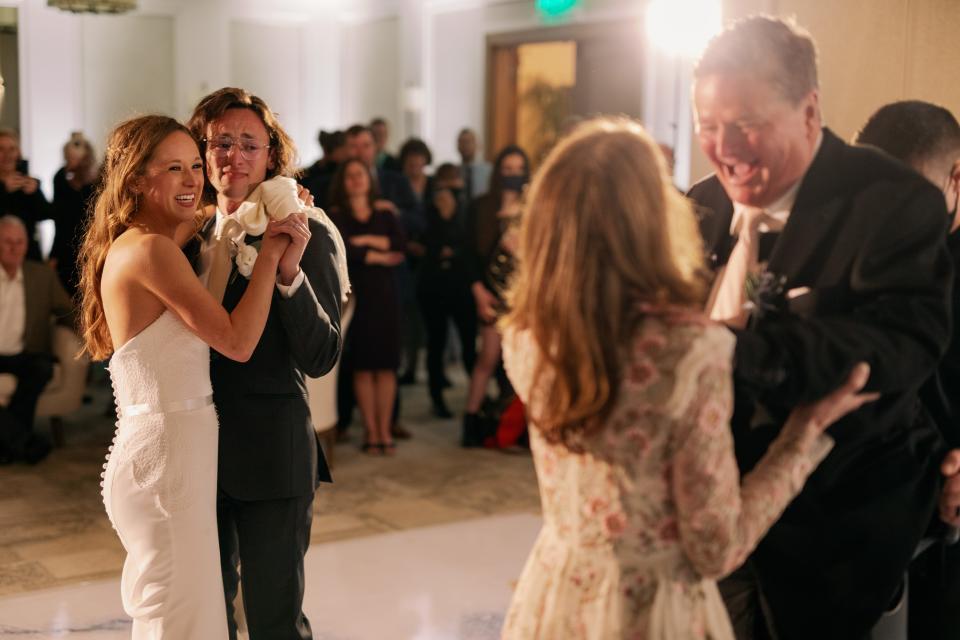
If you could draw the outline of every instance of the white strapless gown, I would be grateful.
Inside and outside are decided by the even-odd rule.
[[[121,592],[124,609],[133,619],[133,640],[220,640],[228,637],[220,567],[216,515],[218,428],[209,374],[209,347],[187,329],[174,313],[166,310],[159,318],[115,352],[109,366],[118,412],[117,430],[105,468],[102,494],[106,511],[128,554],[122,571]]]

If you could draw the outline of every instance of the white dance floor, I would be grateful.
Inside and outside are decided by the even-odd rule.
[[[540,526],[540,517],[526,514],[486,518],[312,546],[306,557],[306,588],[304,609],[311,622],[316,640],[495,640],[515,582]],[[0,599],[0,638],[25,639],[116,640],[129,637],[130,624],[121,607],[118,580],[72,586]]]

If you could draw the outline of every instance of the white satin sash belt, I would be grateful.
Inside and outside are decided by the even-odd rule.
[[[166,413],[170,413],[195,410],[200,409],[213,404],[213,394],[206,395],[206,396],[162,403],[146,403],[129,405],[118,408],[118,418],[126,418],[130,417]]]

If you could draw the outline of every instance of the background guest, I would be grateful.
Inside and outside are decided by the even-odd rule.
[[[39,187],[39,180],[27,174],[27,162],[21,158],[19,138],[15,132],[9,129],[0,129],[0,205],[0,215],[7,214],[17,216],[25,223],[28,239],[27,259],[38,260],[42,258],[39,244],[36,237],[36,223],[52,216],[52,209]]]
[[[375,165],[376,149],[372,132],[362,125],[354,125],[346,130],[346,137],[349,157],[361,160],[367,167],[373,179],[374,187],[379,196],[379,207],[389,209],[399,216],[405,233],[415,235],[421,232],[424,226],[422,214],[409,182],[401,173],[388,169],[380,169]]]
[[[314,197],[315,205],[321,208],[325,208],[330,183],[338,167],[348,156],[348,150],[346,144],[346,134],[342,131],[327,131],[321,130],[318,135],[318,140],[324,155],[312,165],[304,170],[301,182],[311,193]]]
[[[7,408],[14,421],[0,421],[0,457],[35,463],[46,457],[51,447],[47,440],[33,431],[37,400],[53,374],[53,359],[51,347],[51,319],[70,323],[72,311],[71,302],[53,270],[41,263],[25,259],[28,245],[26,226],[19,217],[6,215],[0,218],[0,373],[12,373],[17,379],[17,386]]]
[[[407,255],[406,263],[399,268],[402,305],[403,345],[402,372],[397,382],[402,385],[415,383],[420,353],[424,343],[424,323],[417,303],[416,286],[416,274],[425,251],[421,233],[408,233],[406,249]],[[428,146],[418,138],[411,138],[402,145],[399,156],[399,161],[403,174],[409,181],[420,211],[424,211],[430,196],[432,181],[427,175],[425,169],[432,161],[432,155]]]
[[[53,210],[56,232],[50,256],[50,260],[67,292],[71,297],[75,294],[79,277],[76,264],[82,228],[86,217],[88,202],[93,194],[99,171],[93,146],[80,132],[73,132],[69,140],[63,147],[64,166],[55,173],[53,184],[54,188]]]
[[[955,279],[960,270],[960,218],[956,217],[960,195],[960,124],[948,110],[940,106],[920,101],[903,101],[885,105],[872,115],[857,136],[856,142],[877,147],[910,166],[943,191],[950,219],[950,232],[947,243],[954,266],[954,284],[952,292],[953,331],[950,345],[935,373],[921,388],[921,398],[951,449],[960,451],[960,304],[960,292]],[[955,640],[960,621],[960,546],[939,540],[911,567],[909,597],[910,637],[934,640]]]
[[[478,151],[478,143],[476,134],[472,129],[464,128],[459,132],[457,140],[457,148],[461,158],[460,170],[464,184],[464,196],[467,203],[486,192],[489,184],[491,171],[490,165],[477,155]]]
[[[375,165],[380,170],[384,169],[397,172],[402,171],[402,164],[395,157],[391,155],[387,149],[389,137],[389,124],[383,117],[377,117],[370,121],[369,127],[373,136],[376,150]]]
[[[390,211],[379,205],[375,185],[366,163],[354,158],[345,162],[338,171],[331,186],[331,216],[343,236],[346,246],[351,280],[357,305],[347,338],[349,345],[349,367],[352,372],[356,402],[360,408],[366,430],[365,453],[392,455],[395,450],[391,430],[396,392],[396,371],[399,365],[400,335],[400,302],[394,268],[403,262],[404,234],[398,218]]]
[[[399,153],[399,162],[403,174],[409,182],[418,202],[423,203],[428,196],[431,181],[426,172],[426,167],[432,164],[432,153],[424,141],[418,138],[410,138],[402,146]]]
[[[502,295],[506,287],[506,281],[513,268],[513,252],[508,242],[504,242],[505,231],[519,219],[522,191],[529,178],[529,159],[520,147],[511,145],[500,151],[495,162],[488,192],[471,203],[467,216],[467,235],[465,243],[471,286],[480,323],[481,349],[470,380],[464,416],[462,446],[482,446],[485,435],[481,428],[478,415],[484,400],[489,379],[501,368],[501,343],[496,321],[504,308]],[[510,394],[509,382],[501,375],[498,380],[502,397]]]
[[[477,317],[475,304],[470,288],[469,268],[465,251],[465,231],[464,216],[458,194],[460,182],[457,167],[451,163],[440,166],[435,176],[432,200],[427,207],[427,229],[422,238],[425,251],[418,271],[417,293],[427,334],[427,357],[429,389],[434,416],[444,418],[453,417],[442,396],[446,380],[444,372],[444,354],[450,322],[454,322],[459,338],[462,361],[468,376],[473,372],[476,358]]]

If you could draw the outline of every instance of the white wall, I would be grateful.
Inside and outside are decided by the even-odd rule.
[[[83,117],[83,129],[101,154],[104,149],[104,140],[116,123],[127,118],[149,113],[174,114],[175,85],[174,80],[174,19],[169,16],[88,16],[80,18],[82,71]],[[61,146],[66,139],[65,134],[60,141]]]
[[[401,87],[400,81],[399,30],[400,23],[398,17],[387,17],[344,25],[342,33],[341,84],[341,125],[346,126],[357,122],[367,123],[374,117],[381,116],[393,125],[394,132],[391,137],[390,146],[395,148],[400,141],[402,112],[400,103]]]
[[[230,48],[230,21],[223,19],[228,0],[204,0],[196,2],[186,2],[175,16],[175,46],[174,55],[175,87],[174,117],[185,120],[191,115],[193,109],[200,99],[214,90],[230,84],[230,57],[223,54]]]
[[[185,120],[201,97],[223,86],[243,86],[267,100],[296,142],[305,164],[318,157],[317,130],[342,125],[340,25],[336,3],[297,0],[295,11],[264,10],[263,4],[225,0],[144,0],[139,11],[120,16],[80,16],[48,8],[45,0],[23,0],[19,3],[20,105],[23,152],[31,160],[31,173],[42,180],[48,196],[52,190],[52,176],[62,163],[62,146],[72,130],[84,130],[102,156],[106,133],[120,120],[141,113],[164,113]],[[389,39],[377,50],[384,59],[395,59],[396,38]],[[389,104],[396,103],[394,90]]]
[[[484,28],[484,10],[479,7],[460,11],[442,12],[428,18],[429,55],[425,56],[425,62],[428,66],[426,92],[425,135],[434,153],[434,164],[459,160],[456,150],[456,139],[460,128],[469,127],[475,130],[481,143],[485,140],[486,48]]]
[[[303,114],[304,98],[302,88],[304,75],[301,68],[302,62],[299,28],[295,26],[274,25],[250,22],[233,22],[230,29],[230,79],[235,85],[246,89],[266,101],[300,149],[309,142],[310,134]]]
[[[84,49],[79,18],[56,10],[48,9],[44,0],[25,0],[20,6],[18,31],[20,52],[20,112],[22,153],[31,161],[30,172],[42,180],[45,192],[52,195],[52,176],[62,164],[62,146],[66,141],[70,131],[84,128],[83,97],[83,60],[77,53]],[[74,52],[74,55],[62,55],[64,51]]]
[[[340,23],[332,16],[316,19],[302,28],[300,38],[303,55],[302,70],[304,74],[302,84],[304,103],[302,140],[298,140],[302,165],[309,165],[322,154],[317,138],[318,130],[342,128],[343,124],[341,92],[342,75],[341,52],[342,40]]]

